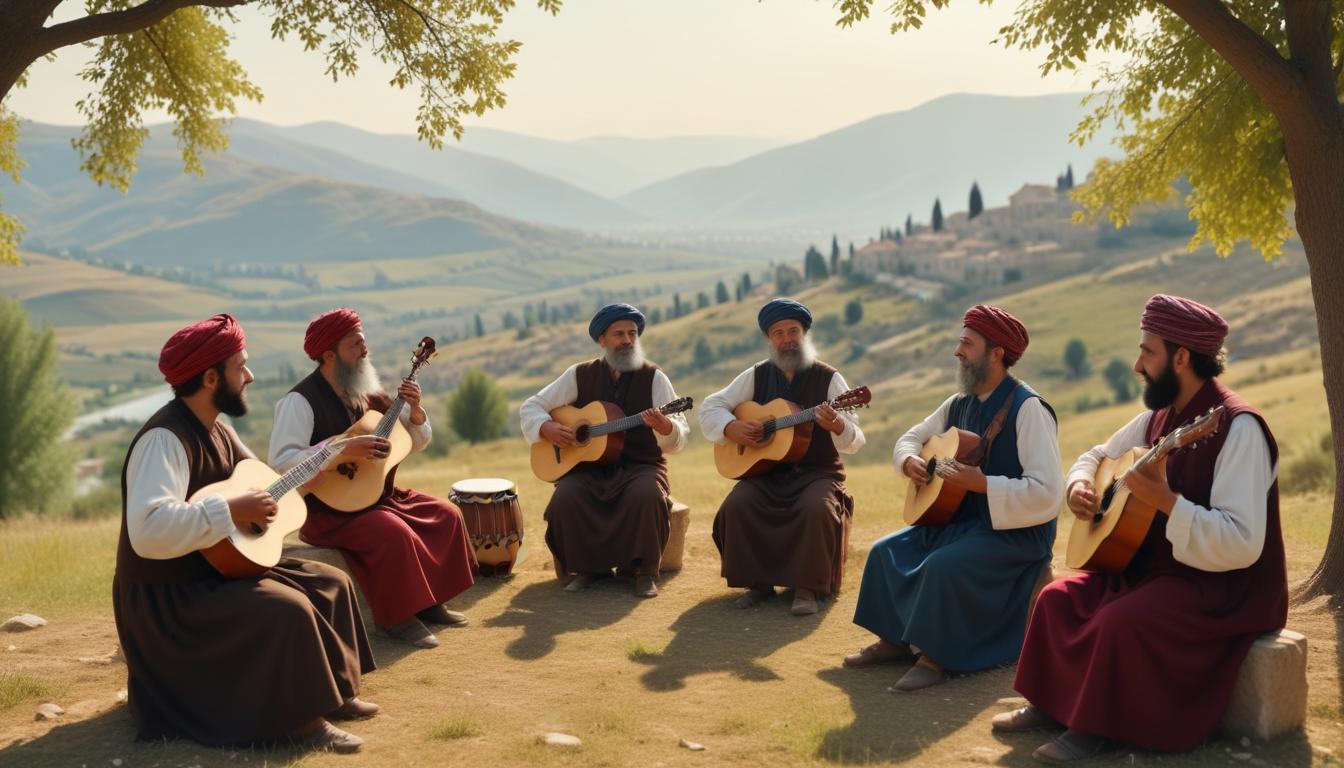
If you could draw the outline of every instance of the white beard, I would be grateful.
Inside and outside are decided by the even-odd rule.
[[[614,350],[604,350],[604,357],[608,365],[614,370],[620,373],[632,372],[644,367],[645,359],[640,341],[636,340],[628,351],[622,352]]]
[[[782,371],[792,374],[809,369],[816,361],[817,353],[810,334],[804,334],[796,355],[787,353],[782,354],[771,345],[769,349],[770,360]]]
[[[353,366],[346,366],[338,362],[336,370],[336,378],[346,392],[347,398],[353,402],[363,402],[368,396],[383,391],[379,376],[369,358],[365,357]]]

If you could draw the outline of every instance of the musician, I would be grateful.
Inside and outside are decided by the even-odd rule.
[[[750,400],[762,405],[781,397],[804,409],[817,407],[818,415],[806,455],[797,463],[776,465],[768,473],[739,480],[721,504],[714,522],[713,537],[721,556],[721,572],[729,586],[748,590],[734,601],[738,608],[752,607],[774,596],[776,585],[795,591],[791,611],[795,615],[816,614],[819,600],[835,594],[840,588],[854,500],[844,487],[845,473],[840,454],[854,454],[866,441],[855,416],[839,413],[827,403],[849,389],[841,373],[818,359],[809,333],[813,318],[807,307],[791,299],[777,298],[761,307],[757,321],[770,356],[741,373],[724,389],[706,398],[699,418],[703,435],[717,443],[755,444],[763,435],[761,422],[736,419],[733,409]]]
[[[1093,483],[1100,460],[1156,443],[1163,435],[1221,405],[1225,409],[1217,432],[1197,445],[1123,476],[1133,498],[1161,511],[1122,577],[1090,573],[1054,582],[1041,592],[1028,630],[1014,685],[1029,701],[1028,706],[993,718],[994,729],[1013,732],[1061,725],[1069,730],[1034,752],[1042,760],[1064,761],[1089,757],[1122,742],[1153,750],[1186,751],[1210,735],[1222,718],[1243,660],[1256,636],[1284,626],[1287,606],[1285,559],[1279,521],[1276,441],[1260,413],[1216,379],[1224,370],[1227,324],[1216,311],[1189,299],[1157,294],[1148,301],[1142,316],[1139,352],[1133,369],[1144,378],[1144,411],[1100,445],[1081,455],[1068,475],[1067,506],[1082,520],[1097,512],[1099,491]]]
[[[870,549],[853,622],[877,635],[878,641],[843,659],[848,667],[919,658],[891,690],[912,691],[944,681],[949,671],[972,672],[1012,662],[1021,650],[1031,592],[1051,558],[1062,484],[1055,416],[1050,406],[1030,387],[1009,372],[1026,351],[1030,336],[1021,322],[1002,309],[980,305],[966,311],[956,349],[959,391],[897,441],[893,459],[897,469],[916,484],[930,481],[919,452],[926,441],[953,426],[977,434],[989,446],[983,455],[971,459],[943,482],[964,487],[968,491],[947,526],[908,526],[877,541]]]
[[[448,502],[413,490],[395,487],[390,473],[383,496],[370,508],[353,514],[335,510],[313,495],[306,496],[308,515],[299,537],[311,545],[340,549],[368,601],[377,624],[391,636],[420,648],[435,648],[439,641],[425,624],[460,626],[468,622],[465,616],[442,605],[472,585],[472,558],[460,509]],[[318,366],[277,403],[268,462],[281,472],[309,457],[321,442],[345,432],[369,410],[385,412],[391,403],[371,362],[360,317],[353,309],[339,308],[320,315],[307,327],[303,350]],[[402,380],[396,390],[406,404],[399,418],[410,434],[413,451],[422,450],[432,438],[418,383]],[[367,435],[346,448],[342,456],[355,459],[386,458],[391,446],[386,439]]]
[[[669,534],[671,505],[665,455],[683,450],[690,432],[683,414],[664,415],[657,409],[678,398],[666,373],[645,358],[640,340],[645,328],[645,316],[632,305],[616,303],[602,307],[589,322],[589,335],[602,349],[601,357],[572,366],[520,407],[521,428],[529,443],[545,440],[563,448],[574,444],[574,430],[550,418],[550,411],[567,404],[582,407],[596,401],[612,402],[627,414],[641,413],[646,429],[633,429],[625,434],[622,453],[616,463],[604,466],[580,466],[559,480],[543,515],[547,522],[546,543],[557,563],[557,572],[566,575],[566,592],[579,592],[614,569],[635,574],[635,595],[646,598],[657,596],[656,578]]]
[[[228,479],[239,460],[253,457],[220,413],[239,418],[248,411],[244,391],[251,381],[243,330],[231,315],[220,314],[177,331],[163,347],[158,366],[175,397],[150,418],[132,440],[122,471],[123,512],[113,589],[113,608],[120,642],[128,667],[128,699],[141,739],[189,738],[210,746],[271,741],[285,737],[314,748],[353,753],[363,740],[330,724],[328,720],[371,717],[378,708],[357,698],[362,675],[375,668],[348,577],[324,564],[287,559],[255,579],[228,580],[213,569],[199,552],[233,533],[236,525],[267,525],[277,513],[277,503],[262,489],[230,496],[210,495],[189,504],[185,501],[200,488]]]

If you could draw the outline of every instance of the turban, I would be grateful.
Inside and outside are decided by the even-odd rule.
[[[304,351],[312,360],[319,360],[324,352],[332,348],[343,338],[358,329],[361,324],[359,316],[354,310],[347,308],[339,308],[323,313],[309,324],[304,339]]]
[[[809,330],[812,324],[812,314],[804,305],[791,299],[781,298],[776,298],[765,304],[758,313],[758,324],[763,334],[768,334],[769,329],[774,323],[784,320],[798,320],[805,331]]]
[[[1217,355],[1222,346],[1228,332],[1228,326],[1224,319],[1214,310],[1193,300],[1169,295],[1159,294],[1151,297],[1146,304],[1141,321],[1141,329],[1192,351],[1212,357]]]
[[[963,325],[985,337],[992,345],[1002,347],[1004,351],[1003,361],[1005,366],[1012,366],[1019,360],[1029,345],[1028,332],[1022,323],[1012,315],[996,307],[985,305],[975,305],[966,312],[963,319]]]
[[[245,346],[244,332],[234,317],[226,313],[222,313],[185,327],[173,334],[164,345],[159,358],[158,367],[168,384],[174,387],[180,386],[197,375],[243,350]]]
[[[625,320],[634,321],[637,327],[638,334],[642,335],[645,328],[645,317],[641,311],[632,305],[621,303],[605,305],[594,315],[590,322],[588,331],[591,338],[596,342],[610,325],[618,321]]]

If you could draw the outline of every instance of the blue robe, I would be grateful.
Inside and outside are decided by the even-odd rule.
[[[985,494],[969,492],[946,527],[909,526],[878,540],[870,550],[861,583],[854,622],[892,644],[913,644],[950,672],[970,672],[1012,663],[1017,659],[1023,642],[1031,593],[1043,567],[1050,562],[1057,521],[1019,529],[994,530]],[[982,435],[1006,398],[1013,398],[1007,418],[981,468],[987,476],[1021,477],[1023,472],[1017,451],[1016,418],[1022,403],[1038,394],[1012,377],[1007,377],[982,404],[974,395],[958,397],[952,404],[946,428],[954,426]]]

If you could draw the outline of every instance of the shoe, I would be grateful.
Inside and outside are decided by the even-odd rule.
[[[564,588],[564,591],[573,593],[582,591],[592,585],[597,579],[596,575],[585,573],[579,573],[574,575]]]
[[[469,621],[465,614],[451,610],[440,604],[436,604],[415,614],[423,622],[452,627],[468,625]]]
[[[348,700],[340,707],[327,715],[328,720],[359,720],[371,718],[380,711],[379,705],[361,700],[356,696]]]
[[[383,631],[392,637],[420,648],[433,648],[439,645],[438,640],[422,622],[415,616],[405,621],[392,627],[382,627]]]
[[[318,751],[330,751],[341,754],[351,754],[360,750],[364,739],[342,730],[332,725],[325,720],[321,720],[320,725],[308,733],[291,738],[291,742],[296,746],[306,749]]]
[[[880,640],[855,653],[845,656],[843,662],[843,666],[857,668],[912,659],[914,655],[909,646],[903,644],[897,645]]]
[[[1037,707],[1029,704],[1016,710],[995,715],[991,721],[992,729],[999,732],[1010,733],[1027,732],[1048,729],[1062,726],[1058,722]]]
[[[654,577],[650,575],[640,575],[636,577],[635,592],[636,596],[643,598],[651,598],[658,596],[658,589],[656,585]]]
[[[774,597],[775,593],[773,586],[767,588],[755,587],[749,589],[735,600],[733,604],[735,608],[744,609],[754,607]]]
[[[796,589],[794,598],[790,611],[794,616],[804,616],[818,613],[818,601],[815,595],[811,590],[801,589]]]
[[[1039,761],[1049,763],[1068,763],[1091,758],[1115,749],[1116,745],[1107,739],[1082,733],[1070,729],[1035,750],[1032,756]]]
[[[909,669],[895,684],[887,689],[892,692],[909,692],[933,686],[947,680],[948,676],[944,670],[925,665],[922,661]]]

